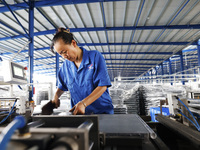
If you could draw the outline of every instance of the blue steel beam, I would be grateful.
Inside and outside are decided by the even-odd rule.
[[[163,61],[163,59],[125,59],[128,61]],[[50,56],[52,57],[45,57],[37,58],[34,60],[48,59],[55,58],[55,56]],[[119,60],[117,61],[126,60],[124,59],[118,59],[112,58],[114,59],[104,59],[109,61],[110,60]],[[59,57],[61,57],[60,55]]]
[[[35,1],[35,8],[44,7],[50,6],[65,5],[80,4],[85,3],[89,3],[102,2],[102,0],[88,0],[90,1],[86,0],[43,0],[39,1]],[[28,7],[26,3],[17,3],[19,4],[10,5],[10,7],[13,11],[18,10],[24,9],[28,9]],[[7,7],[3,6],[4,7],[0,7],[0,13],[6,12],[10,10]],[[106,2],[119,1],[127,1],[125,0],[106,0]]]
[[[197,43],[197,49],[198,61],[198,66],[200,66],[200,38]]]
[[[149,67],[140,67],[135,66],[131,67],[127,67],[127,68],[132,69],[138,69],[136,68],[140,69],[138,68],[145,69],[149,69]],[[116,68],[120,69],[118,68],[123,68],[123,66],[112,66],[114,67],[107,66],[108,69]],[[37,67],[41,67],[45,65],[41,64],[39,65],[34,65]],[[46,64],[49,65],[55,65],[55,63],[48,63],[50,64]],[[54,68],[48,68],[51,69],[56,69]]]
[[[84,28],[70,28],[70,32],[82,32],[99,31],[106,31],[107,29],[107,31],[111,30],[109,31],[122,30],[150,30],[173,29],[200,29],[200,24],[196,24],[198,25],[181,25],[165,26],[139,26],[135,27],[137,26],[132,27],[128,26],[129,27],[100,27]],[[49,34],[54,34],[56,31],[56,29],[52,29],[52,30],[41,31],[37,32],[34,33],[34,36],[37,36]],[[7,40],[11,38],[13,39],[20,38],[26,35],[22,34],[23,35],[19,34],[21,35],[17,35],[9,37],[0,38],[0,42],[2,40]]]
[[[133,42],[131,43],[78,43],[79,46],[107,46],[111,45],[115,46],[130,45],[128,46],[135,45],[186,45],[192,42],[139,42],[137,43]]]
[[[126,52],[111,52],[113,53],[106,52],[103,52],[101,53],[105,55],[109,54],[107,55],[118,54],[128,54],[126,55],[131,54],[133,55],[136,54],[138,55],[139,54],[144,54],[159,55],[171,55],[174,53],[172,52],[128,52],[130,53]],[[34,50],[34,51],[47,50],[51,48],[49,47],[43,47],[45,48],[39,48]],[[0,55],[4,56],[2,55],[8,55],[13,53],[7,52],[5,53],[1,53]],[[21,53],[28,52],[27,50],[23,50],[22,52],[21,50]]]
[[[102,31],[107,31],[105,30],[109,31],[122,30],[151,30],[172,29],[200,29],[200,24],[196,24],[198,25],[180,25],[164,26],[131,26],[115,27],[96,27],[80,28],[70,28],[70,32],[85,32]],[[33,34],[36,36],[47,34],[54,34],[55,32],[54,28],[53,30],[42,31],[36,32]]]
[[[122,63],[106,63],[106,65],[113,65],[111,64],[116,65],[143,65],[150,66],[157,65],[154,63],[149,63],[151,64],[147,63],[149,64],[145,63],[124,63],[126,64]]]
[[[30,40],[29,47],[29,77],[30,75],[29,81],[30,79],[29,83],[33,83],[33,76],[34,70],[33,72],[34,64],[34,51],[33,53],[34,49],[34,34],[33,36],[34,32],[34,1],[30,0],[29,1],[29,42]],[[32,91],[29,92],[29,101],[32,101],[33,93],[33,85],[32,87]]]
[[[136,55],[134,54],[138,55],[143,54],[156,55],[171,55],[174,53],[172,52],[114,52],[110,53],[106,52],[102,52],[102,54],[106,55],[107,54],[127,54],[128,55],[129,54]]]

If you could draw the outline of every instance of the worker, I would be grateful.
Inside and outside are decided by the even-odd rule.
[[[99,51],[93,50],[89,51],[83,48],[78,46],[76,42],[72,33],[70,33],[69,29],[59,28],[57,32],[53,38],[51,47],[53,51],[54,50],[65,59],[66,59],[59,70],[58,75],[58,87],[53,100],[52,101],[55,105],[56,108],[60,106],[60,102],[59,98],[64,92],[69,90],[71,95],[71,108],[70,112],[74,115],[85,114],[113,114],[113,108],[112,101],[108,89],[111,85],[110,79],[107,70],[105,61],[103,57]]]

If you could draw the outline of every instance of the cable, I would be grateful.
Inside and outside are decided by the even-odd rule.
[[[197,121],[190,110],[189,109],[179,98],[178,96],[175,96],[176,99],[182,103],[182,104],[188,111],[192,116],[194,120],[195,121],[197,126],[198,126],[199,129],[200,127]]]
[[[26,121],[24,117],[22,116],[16,116],[15,119],[4,128],[0,135],[0,149],[2,150],[6,150],[6,147],[11,137],[15,130],[19,128],[23,128],[26,124]]]
[[[11,109],[11,110],[7,116],[3,119],[2,120],[0,123],[1,125],[13,112],[14,107],[17,101],[17,99],[15,99],[15,101]]]
[[[179,113],[185,117],[187,119],[196,127],[199,132],[200,130],[200,128],[190,119],[185,115],[184,115],[180,109],[179,108]]]

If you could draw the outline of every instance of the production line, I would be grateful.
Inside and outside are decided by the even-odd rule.
[[[160,87],[151,91],[153,88],[149,86],[136,86],[135,89],[128,90],[118,89],[112,89],[111,94],[114,106],[115,114],[111,115],[106,114],[94,115],[77,115],[75,116],[65,111],[56,111],[52,105],[51,115],[42,115],[42,112],[36,113],[33,112],[33,103],[22,95],[14,97],[13,92],[13,86],[10,86],[10,97],[4,95],[0,97],[1,102],[0,115],[1,121],[0,134],[0,147],[4,150],[33,150],[54,150],[58,149],[75,150],[112,150],[110,149],[125,150],[133,149],[140,150],[152,150],[185,149],[179,146],[185,142],[194,150],[200,148],[200,130],[198,114],[199,116],[199,100],[194,97],[195,93],[188,93],[192,96],[188,98],[180,96],[185,96],[183,90],[175,90],[171,93],[162,89],[160,93],[159,92]],[[7,76],[6,81],[1,81],[1,85],[24,84],[26,81],[26,77],[23,67],[10,62],[9,71],[9,79]],[[8,89],[4,87],[0,90],[8,92]],[[151,115],[151,120],[156,122],[151,122],[149,118]],[[157,91],[156,96],[154,91]],[[176,141],[182,141],[179,143]],[[28,87],[27,94],[29,91]]]

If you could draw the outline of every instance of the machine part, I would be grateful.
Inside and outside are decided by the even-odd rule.
[[[140,118],[142,117],[137,116],[140,121],[141,121],[143,125],[148,131],[151,139],[156,139],[157,138],[157,134],[145,123],[143,119]]]
[[[91,120],[87,120],[81,124],[78,128],[83,128],[88,130],[89,131],[93,125],[93,122]]]
[[[26,144],[12,141],[11,141],[8,143],[7,150],[27,150],[28,148],[28,146]]]
[[[190,141],[196,146],[194,147],[200,148],[200,133],[197,131],[193,130],[193,129],[186,126],[165,116],[162,116],[158,114],[156,117],[156,118],[160,123],[176,132],[177,133],[183,136]]]
[[[25,98],[21,96],[18,100],[16,104],[17,111],[15,111],[19,114],[25,114],[26,112],[26,99]]]
[[[66,137],[62,137],[60,138],[50,146],[49,150],[61,150],[59,149],[66,150],[79,150],[79,146],[77,142],[72,138]]]
[[[30,128],[30,131],[31,135],[29,138],[25,138],[17,135],[17,132],[14,136],[13,134],[11,141],[16,143],[21,143],[26,146],[31,148],[34,147],[38,150],[56,150],[56,149],[60,150],[59,144],[63,145],[62,146],[62,148],[64,148],[67,150],[89,150],[89,131],[88,133],[87,129],[71,128]],[[11,150],[15,149],[13,147],[17,145],[10,143],[9,144],[10,150]],[[0,132],[4,130],[4,128],[0,128]]]
[[[89,131],[90,131],[93,125],[93,122],[90,120],[86,120],[86,121],[82,123],[82,124],[77,127],[80,128],[85,129]],[[91,150],[94,144],[94,142],[90,142],[89,146],[89,150]]]
[[[200,130],[200,126],[194,116],[189,109],[183,102],[183,101],[180,100],[178,96],[175,96],[178,101],[185,107],[190,114],[194,120],[198,128],[197,129],[199,132]]]
[[[89,140],[87,144],[89,145],[89,141],[91,142],[92,150],[98,150],[100,146],[99,141],[99,133],[98,116],[96,115],[79,115],[73,116],[75,115],[65,116],[55,116],[44,115],[40,116],[33,116],[33,121],[41,120],[44,121],[45,124],[41,127],[49,128],[62,127],[73,127],[71,128],[77,127],[75,128],[80,127],[77,129],[83,129],[89,132]],[[90,148],[88,148],[84,150],[88,150]],[[94,145],[92,146],[92,141]],[[87,130],[90,129],[89,131]]]
[[[190,111],[194,113],[200,114],[200,110],[192,107],[189,107]]]
[[[105,133],[101,132],[99,133],[100,147],[104,147],[106,144],[106,140]]]
[[[171,115],[173,115],[177,114],[176,110],[178,107],[178,102],[174,96],[175,95],[169,94],[167,94],[167,98],[169,107],[169,111]]]
[[[38,121],[31,122],[26,125],[30,128],[36,128],[41,126],[45,124],[44,123],[42,120],[36,120]]]
[[[15,101],[9,113],[6,117],[1,120],[0,124],[1,124],[5,121],[7,120],[7,119],[13,112],[14,107],[18,99],[15,99]]]
[[[183,124],[188,126],[192,126],[193,122],[193,121],[192,122],[188,120],[192,120],[193,120],[192,117],[187,109],[187,108],[182,105],[180,105],[181,109],[181,112],[178,113],[183,113],[182,116]],[[182,99],[182,101],[188,108],[188,101],[186,99]],[[187,117],[184,117],[185,116]]]
[[[188,101],[188,103],[193,104],[200,104],[200,99],[187,99]]]
[[[193,107],[200,108],[200,104],[188,104],[188,106]]]

